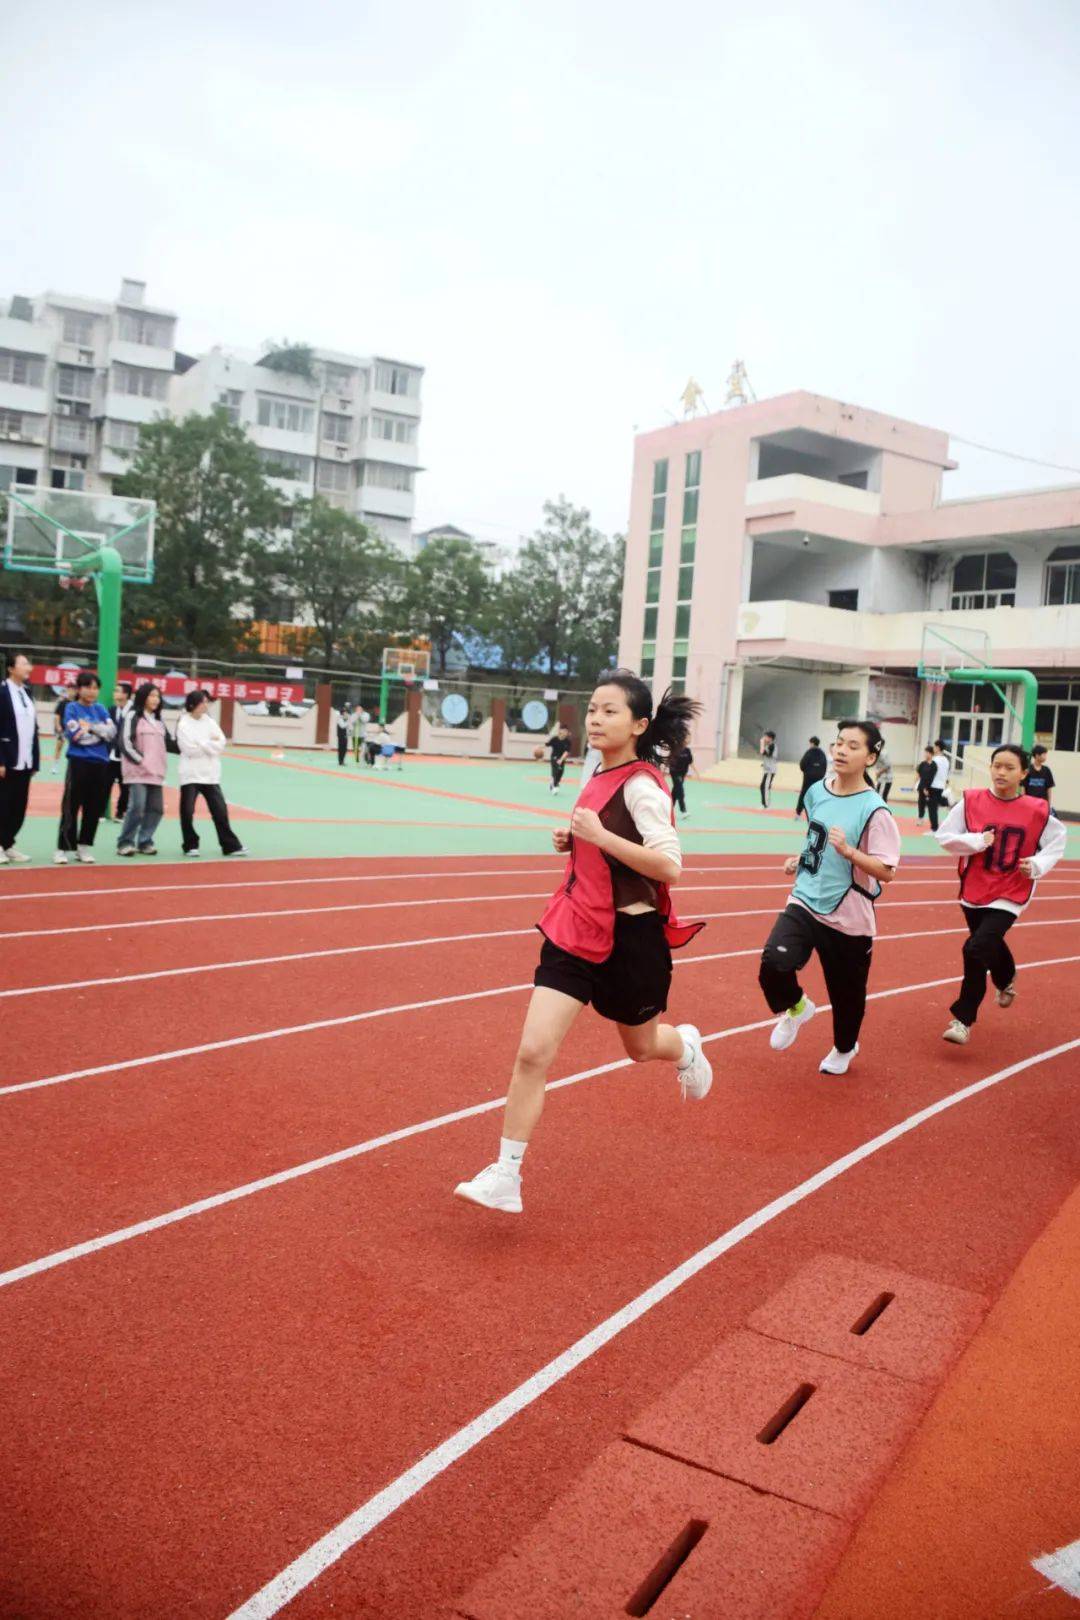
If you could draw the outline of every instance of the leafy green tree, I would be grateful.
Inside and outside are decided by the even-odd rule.
[[[262,570],[284,516],[283,501],[268,480],[259,451],[242,429],[231,423],[222,409],[207,416],[191,415],[180,421],[161,419],[144,426],[130,469],[117,484],[117,492],[155,500],[155,582],[125,592],[125,616],[128,626],[139,626],[151,643],[212,655],[230,654],[250,642],[250,616],[242,611],[249,606],[253,582]]]
[[[483,625],[490,587],[479,550],[472,541],[449,536],[433,539],[408,567],[403,576],[403,587],[396,608],[399,626],[428,639],[435,654],[437,672],[445,674],[448,655],[455,643],[474,637]]]
[[[321,643],[326,668],[331,669],[344,644],[361,639],[402,569],[401,561],[381,537],[358,518],[317,497],[296,506],[291,540],[273,563],[290,582],[300,603],[308,610]]]
[[[610,665],[616,654],[621,604],[624,543],[622,537],[608,538],[592,526],[590,513],[562,497],[544,504],[544,524],[522,547],[487,616],[485,631],[500,647],[504,662],[513,670],[537,670],[551,677],[590,682],[598,671]]]
[[[284,338],[280,343],[272,345],[264,355],[260,357],[258,364],[272,370],[300,377],[312,383],[316,383],[315,359],[313,346],[305,343],[293,343]]]

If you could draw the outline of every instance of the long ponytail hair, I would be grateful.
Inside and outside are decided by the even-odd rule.
[[[634,740],[637,757],[648,764],[658,765],[661,748],[670,755],[685,746],[693,719],[702,711],[702,703],[683,694],[676,694],[668,687],[654,710],[652,693],[646,683],[635,673],[627,669],[621,668],[600,673],[596,686],[615,685],[623,691],[634,718],[649,720],[648,728]]]

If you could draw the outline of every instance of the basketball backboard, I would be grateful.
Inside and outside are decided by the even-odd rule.
[[[7,490],[8,514],[3,556],[4,566],[16,571],[64,575],[72,574],[103,545],[110,545],[121,555],[124,580],[148,584],[153,578],[154,501],[137,498],[15,484]]]
[[[955,625],[942,625],[926,624],[923,629],[921,654],[918,672],[920,679],[943,685],[955,670],[988,668],[992,664],[990,637],[982,630]]]

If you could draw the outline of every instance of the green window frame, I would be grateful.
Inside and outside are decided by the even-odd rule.
[[[659,603],[661,583],[661,569],[653,568],[647,572],[646,600],[647,604]]]
[[[663,531],[666,518],[666,497],[663,495],[653,496],[650,528],[651,532]]]
[[[675,627],[675,633],[676,639],[689,638],[690,630],[691,603],[679,603],[676,608]]]
[[[699,487],[701,479],[701,449],[686,453],[684,487],[688,489]]]
[[[645,608],[644,619],[643,638],[647,640],[654,640],[657,634],[658,616],[658,608],[654,606],[649,606]]]
[[[654,462],[653,481],[653,495],[666,495],[668,484],[668,462],[667,458]]]
[[[649,569],[660,567],[662,562],[664,537],[662,531],[651,533],[649,539],[648,565]]]
[[[642,677],[650,676],[654,673],[655,665],[655,641],[645,640],[642,644],[640,667],[639,672]]]
[[[684,678],[687,672],[688,644],[687,640],[676,640],[673,645],[673,675],[680,678]]]
[[[694,563],[696,550],[696,528],[683,528],[681,537],[680,554],[680,563]]]
[[[684,526],[695,525],[698,519],[698,509],[699,491],[695,489],[688,489],[684,491],[682,521]]]
[[[679,569],[677,600],[681,602],[689,601],[692,597],[693,593],[694,566],[692,562],[681,565]]]

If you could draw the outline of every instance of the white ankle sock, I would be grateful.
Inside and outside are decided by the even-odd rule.
[[[513,1170],[516,1173],[520,1174],[522,1162],[528,1143],[502,1137],[500,1141],[499,1163],[501,1167]]]

